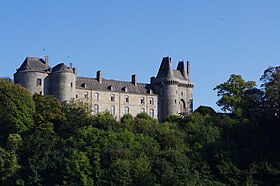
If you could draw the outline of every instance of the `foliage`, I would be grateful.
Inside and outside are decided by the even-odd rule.
[[[14,84],[9,80],[0,78],[0,138],[0,169],[1,185],[148,185],[214,185],[280,185],[280,158],[279,83],[279,67],[269,67],[261,78],[263,84],[261,89],[257,89],[254,82],[244,80],[238,75],[232,75],[228,81],[219,85],[214,89],[218,91],[219,100],[218,104],[226,113],[216,113],[211,107],[201,106],[193,113],[183,118],[179,116],[168,116],[161,124],[143,112],[134,117],[130,114],[123,116],[119,122],[108,112],[101,113],[93,116],[89,107],[81,102],[60,102],[55,97],[36,95],[32,96],[24,89]]]

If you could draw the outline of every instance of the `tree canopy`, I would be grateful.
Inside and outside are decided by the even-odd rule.
[[[87,106],[81,102],[61,102],[52,96],[30,95],[28,91],[6,79],[0,79],[0,185],[164,185],[276,185],[280,183],[280,158],[279,84],[279,67],[269,67],[261,78],[263,85],[258,89],[254,81],[244,81],[240,75],[231,75],[229,79],[215,88],[219,97],[218,104],[226,113],[216,113],[211,107],[201,106],[193,113],[185,117],[175,116],[170,116],[160,123],[142,112],[136,116],[126,115],[118,121],[108,112],[101,113],[93,116]]]

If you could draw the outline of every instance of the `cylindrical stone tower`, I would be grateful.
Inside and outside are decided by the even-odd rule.
[[[61,63],[57,65],[52,69],[52,72],[50,76],[51,88],[51,94],[58,98],[60,100],[64,101],[68,101],[74,98],[75,94],[76,80],[76,74],[73,73],[73,70],[71,66],[69,67],[68,67],[63,63]]]
[[[14,75],[14,82],[26,88],[32,94],[36,93],[44,95],[46,90],[45,83],[45,79],[48,75],[50,68],[48,65],[47,61],[45,61],[41,58],[35,57],[27,57],[24,61],[20,68],[18,69]]]

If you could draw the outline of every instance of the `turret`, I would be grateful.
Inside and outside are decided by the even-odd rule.
[[[186,69],[183,61],[178,62],[177,70],[172,69],[172,61],[170,57],[164,57],[161,64],[156,78],[151,81],[152,86],[155,93],[159,94],[159,112],[160,120],[163,120],[166,116],[173,115],[184,115],[189,114],[192,110],[192,91],[194,84],[190,81],[189,74],[189,62]]]
[[[14,82],[26,88],[32,94],[36,93],[38,94],[42,94],[42,95],[46,94],[47,88],[46,82],[45,80],[51,68],[48,65],[48,61],[38,57],[26,57],[26,58],[22,64],[17,70],[15,74],[14,75]]]
[[[184,63],[185,62],[181,61],[178,63],[177,70],[179,70],[181,72],[182,76],[186,79],[188,78]]]
[[[72,66],[72,64],[70,64],[70,67],[67,67],[64,63],[60,63],[53,68],[49,78],[50,85],[51,89],[50,94],[54,95],[56,97],[60,100],[64,101],[64,100],[68,101],[74,98],[75,94],[76,80],[76,76],[75,71]]]

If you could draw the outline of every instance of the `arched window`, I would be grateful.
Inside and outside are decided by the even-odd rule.
[[[150,109],[150,117],[153,118],[154,118],[154,109]]]
[[[84,98],[87,99],[88,99],[88,92],[85,92],[84,94]]]
[[[145,113],[145,108],[141,108],[140,113]]]
[[[150,104],[153,105],[154,105],[154,98],[150,98]]]
[[[125,100],[128,104],[129,102],[129,96],[127,94],[125,97]]]
[[[180,113],[183,114],[186,112],[186,104],[184,100],[182,98],[179,102],[180,109]]]
[[[140,104],[145,104],[145,98],[143,96],[140,101],[142,103]]]
[[[129,114],[129,107],[125,107],[125,114]]]
[[[93,111],[95,113],[93,114],[98,114],[99,112],[99,105],[95,104],[94,107]]]
[[[115,115],[115,106],[111,106],[110,109],[110,113],[113,115]]]
[[[111,96],[111,101],[115,101],[115,95],[113,93]]]
[[[96,92],[95,95],[95,100],[99,100],[99,93]]]

